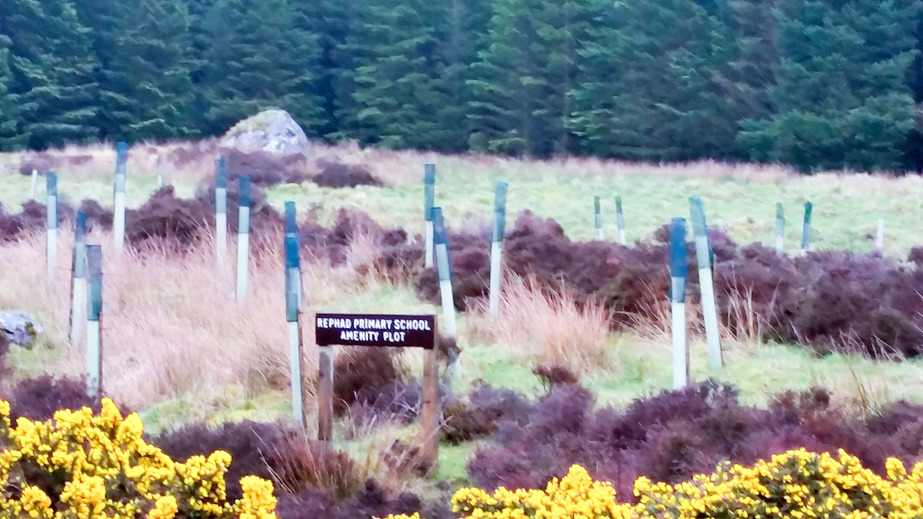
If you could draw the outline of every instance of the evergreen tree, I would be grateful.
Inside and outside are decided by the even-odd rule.
[[[856,0],[780,0],[778,14],[780,62],[776,76],[776,85],[768,90],[776,112],[768,118],[750,122],[740,136],[753,159],[785,162],[804,170],[849,168],[868,169],[897,169],[901,165],[903,145],[913,125],[913,101],[906,83],[906,75],[913,58],[917,2]]]
[[[356,115],[364,128],[374,128],[377,134],[364,136],[363,142],[378,143],[387,147],[446,148],[451,130],[442,126],[439,116],[449,100],[437,83],[444,70],[444,63],[436,28],[445,26],[447,11],[440,9],[445,3],[429,0],[393,0],[370,6],[361,31],[353,34],[361,34],[370,51],[365,61],[356,69],[353,99],[359,110]]]
[[[95,85],[92,76],[95,60],[90,44],[89,31],[80,21],[72,4],[67,0],[0,0],[0,33],[10,38],[9,66],[11,73],[9,92],[17,102],[20,112],[18,130],[31,148],[43,148],[62,145],[69,142],[84,142],[97,137],[97,130],[93,125]]]
[[[10,40],[0,33],[0,151],[9,151],[17,148],[22,145],[23,141],[17,130],[18,115],[18,107],[15,99],[9,93],[8,86],[11,80],[11,73],[9,65],[9,48]]]
[[[317,59],[317,46],[314,36],[296,25],[292,7],[288,0],[218,0],[211,8],[203,21],[203,30],[209,46],[203,51],[198,89],[208,107],[205,116],[207,123],[204,133],[213,134],[222,133],[239,120],[265,109],[276,108],[287,110],[305,126],[315,125],[318,103],[312,92],[312,68]]]
[[[470,108],[473,130],[471,145],[474,150],[540,156],[567,152],[570,147],[571,133],[566,124],[569,118],[569,97],[576,71],[576,44],[584,2],[569,0],[496,0],[489,30],[489,42],[473,66],[472,79],[468,81],[474,97]]]
[[[722,85],[727,83],[722,76],[731,54],[728,30],[718,17],[709,14],[703,6],[691,0],[666,0],[659,2],[610,2],[591,0],[594,20],[580,51],[585,63],[582,79],[574,94],[575,106],[571,126],[581,135],[586,152],[597,155],[649,161],[682,160],[704,157],[724,157],[733,153],[733,139],[736,131],[734,110]]]
[[[105,119],[114,123],[103,133],[114,138],[132,140],[179,137],[191,133],[187,128],[186,109],[191,99],[192,87],[188,62],[186,58],[188,38],[189,20],[185,4],[180,0],[140,0],[126,5],[122,10],[125,17],[121,22],[122,31],[115,36],[116,50],[109,58],[108,67],[100,72],[100,102],[106,114]]]

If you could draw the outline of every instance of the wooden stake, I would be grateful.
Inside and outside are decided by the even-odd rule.
[[[429,466],[431,471],[436,468],[438,457],[439,426],[441,419],[438,382],[438,327],[434,330],[435,342],[434,347],[424,351],[423,394],[423,399],[420,418],[423,432],[423,454],[430,463]]]

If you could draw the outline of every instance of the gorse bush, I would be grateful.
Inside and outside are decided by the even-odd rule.
[[[635,482],[633,492],[638,501],[634,504],[618,502],[614,488],[607,482],[594,481],[583,467],[574,464],[563,479],[552,479],[543,490],[509,490],[501,487],[491,494],[479,488],[465,488],[458,490],[452,499],[453,509],[467,519],[501,519],[524,518],[560,519],[645,518],[649,517],[687,519],[706,517],[740,518],[801,517],[874,517],[903,518],[920,517],[923,512],[923,462],[916,464],[909,473],[900,460],[891,457],[887,461],[887,477],[882,477],[863,467],[858,459],[840,450],[836,456],[826,453],[814,453],[799,449],[785,452],[749,466],[722,464],[710,474],[698,474],[678,484],[656,483],[642,477]]]
[[[594,410],[592,394],[577,385],[562,386],[538,401],[524,422],[516,419],[520,405],[511,403],[495,411],[492,442],[476,451],[468,464],[469,475],[482,488],[534,488],[576,463],[584,467],[596,478],[609,480],[621,495],[630,495],[635,480],[642,476],[672,484],[681,482],[707,471],[726,460],[747,465],[790,449],[805,448],[818,452],[844,449],[857,457],[865,467],[883,475],[889,456],[909,461],[923,460],[923,445],[919,440],[923,425],[923,407],[903,402],[882,410],[880,414],[866,418],[855,416],[833,404],[825,390],[780,394],[766,410],[741,404],[733,388],[709,382],[635,401],[624,411],[607,408]]]
[[[58,410],[52,420],[38,421],[20,418],[12,426],[9,403],[0,402],[0,499],[0,511],[7,517],[28,517],[48,519],[133,518],[144,515],[152,519],[169,519],[175,517],[262,519],[275,519],[272,482],[255,476],[246,476],[241,479],[242,498],[228,502],[224,477],[232,458],[226,451],[216,451],[207,456],[193,456],[183,463],[176,462],[163,452],[142,440],[142,422],[136,413],[123,417],[110,399],[103,399],[99,414],[86,407],[76,411]]]

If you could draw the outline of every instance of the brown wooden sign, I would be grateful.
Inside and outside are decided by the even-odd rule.
[[[423,399],[420,415],[422,430],[423,455],[428,459],[431,470],[436,466],[440,419],[438,381],[437,324],[435,315],[336,314],[330,313],[317,313],[315,317],[315,336],[318,347],[318,440],[331,441],[333,431],[333,411],[334,345],[353,346],[416,347],[424,348],[423,385]]]
[[[429,315],[345,314],[317,313],[315,321],[316,343],[320,346],[343,345],[397,347],[420,347],[431,350],[435,345],[435,316]]]

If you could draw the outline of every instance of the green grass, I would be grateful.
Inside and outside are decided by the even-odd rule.
[[[710,224],[721,223],[737,242],[775,244],[775,203],[784,203],[787,220],[785,240],[789,252],[799,247],[804,202],[814,202],[813,247],[870,251],[878,218],[886,219],[886,253],[903,257],[911,247],[922,243],[919,222],[923,220],[923,182],[920,178],[888,179],[858,176],[783,177],[771,182],[747,181],[729,175],[693,178],[671,175],[610,173],[560,174],[551,167],[480,166],[464,158],[446,157],[438,161],[436,195],[451,228],[488,222],[492,214],[494,184],[499,180],[508,181],[508,229],[519,212],[529,209],[541,217],[555,218],[573,240],[594,239],[593,195],[602,196],[606,237],[615,237],[614,196],[622,196],[630,241],[644,238],[675,216],[689,216],[688,196],[702,196]],[[690,375],[694,382],[712,378],[735,385],[744,402],[765,407],[773,394],[786,390],[803,390],[817,384],[830,388],[841,403],[866,411],[901,398],[923,403],[923,359],[896,363],[838,354],[819,357],[797,346],[726,343],[726,367],[718,372],[710,370],[701,338],[693,340]],[[285,201],[295,201],[300,212],[316,209],[323,223],[329,223],[340,208],[361,209],[384,225],[405,227],[410,233],[422,233],[423,182],[379,188],[330,189],[308,184],[275,186],[267,192],[268,201],[281,210]],[[598,406],[625,407],[638,397],[654,395],[673,386],[668,337],[644,338],[633,331],[611,335],[608,346],[615,352],[618,368],[586,375],[581,381],[596,394]],[[200,388],[140,411],[150,433],[174,428],[194,418],[213,423],[240,419],[287,420],[291,409],[285,390],[252,395],[238,387]],[[497,345],[467,341],[464,336],[457,391],[462,392],[481,382],[514,389],[535,398],[545,390],[523,356]],[[343,292],[322,309],[335,312],[440,313],[439,307],[419,301],[411,287],[370,281]],[[64,172],[58,185],[63,198],[73,202],[92,197],[106,207],[113,203],[109,174],[85,181],[70,181]],[[439,468],[432,478],[457,483],[466,482],[464,465],[476,445],[441,446]],[[30,177],[13,174],[0,177],[0,200],[10,211],[28,199]],[[39,344],[31,351],[15,349],[11,361],[20,373],[41,373],[44,357],[57,351],[50,344]],[[156,188],[153,176],[129,176],[127,197],[130,208],[140,206]],[[178,195],[190,198],[196,189],[191,182],[177,185]],[[411,372],[420,373],[418,356],[408,355]],[[364,446],[361,439],[342,444],[358,453]],[[44,182],[40,181],[36,198],[44,200]],[[459,316],[459,330],[465,330],[466,317]],[[406,167],[421,171],[422,165],[414,163]]]

